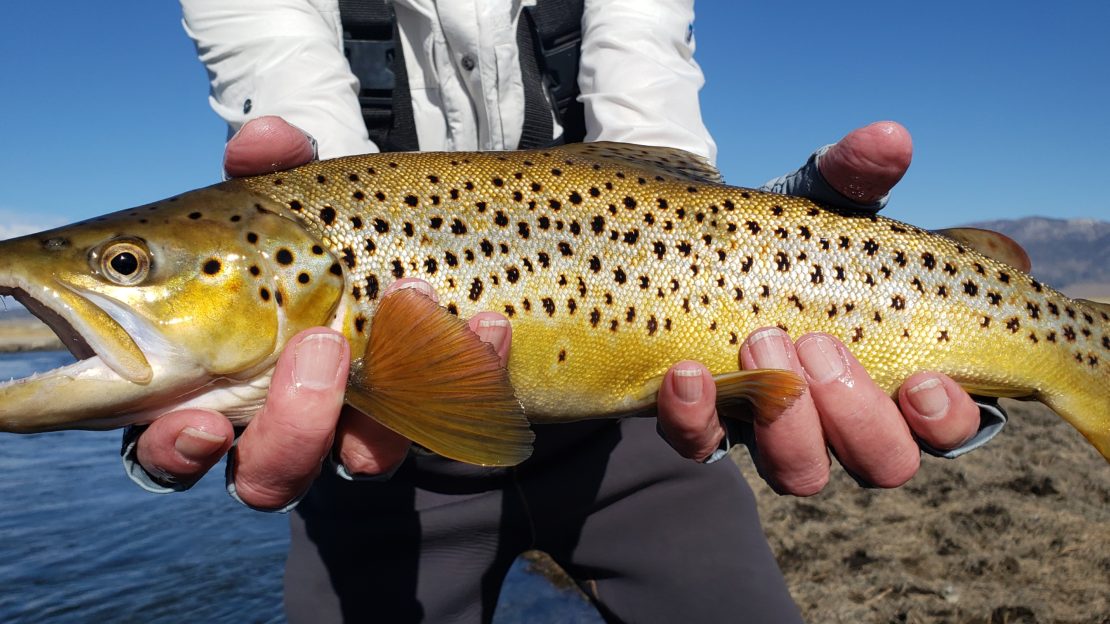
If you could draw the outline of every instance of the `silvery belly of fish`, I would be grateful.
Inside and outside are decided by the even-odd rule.
[[[179,405],[206,406],[246,422],[261,406],[276,357],[287,340],[302,328],[329,324],[347,335],[356,358],[345,399],[387,426],[450,458],[487,465],[517,464],[531,452],[529,424],[619,416],[651,405],[665,369],[683,358],[699,359],[715,373],[722,400],[754,401],[762,418],[772,418],[805,389],[800,379],[785,371],[738,372],[738,351],[745,336],[761,326],[778,326],[795,336],[819,330],[842,338],[882,388],[892,392],[916,370],[941,370],[977,394],[1037,399],[1053,408],[1110,459],[1110,322],[1105,308],[1068,298],[1031,277],[956,240],[878,216],[847,214],[801,199],[722,185],[713,168],[678,150],[600,143],[529,152],[388,154],[343,158],[217,185],[55,230],[0,243],[0,294],[12,294],[53,327],[80,360],[65,368],[0,386],[0,429],[19,433],[68,428],[107,428],[151,420]],[[513,342],[507,372],[459,319],[483,310],[499,311],[513,323]],[[383,297],[383,289],[400,277],[419,277],[434,285],[441,307],[410,291]]]

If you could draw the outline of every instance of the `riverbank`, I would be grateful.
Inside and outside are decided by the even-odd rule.
[[[0,353],[7,353],[35,351],[65,350],[64,346],[50,328],[24,309],[10,309],[0,314]]]

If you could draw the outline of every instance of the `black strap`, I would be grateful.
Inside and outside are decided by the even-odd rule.
[[[581,25],[585,0],[538,0],[535,6],[524,9],[536,29],[536,49],[545,83],[563,129],[563,134],[560,143],[581,142],[585,136],[584,106],[576,99],[580,93],[577,80],[578,76],[582,34]]]
[[[525,116],[519,148],[535,148],[582,140],[585,135],[583,107],[577,100],[578,92],[577,80],[584,0],[538,0],[537,5],[522,12],[517,34],[525,102]],[[383,151],[414,151],[419,149],[404,58],[392,5],[388,0],[338,0],[344,32],[344,50],[353,72],[360,80],[360,105],[371,140]],[[564,131],[561,137],[553,139],[552,104]]]
[[[391,3],[386,0],[338,0],[344,33],[344,52],[353,72],[360,81],[359,101],[370,138],[382,151],[416,151],[418,144],[403,52]]]

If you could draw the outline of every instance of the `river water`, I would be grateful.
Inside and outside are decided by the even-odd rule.
[[[232,502],[224,492],[221,466],[186,494],[155,495],[142,492],[125,477],[118,458],[119,432],[66,432],[26,435],[0,434],[0,621],[6,624],[70,622],[170,623],[185,622],[284,622],[281,604],[281,579],[287,542],[287,517],[251,511]],[[556,589],[518,560],[505,583],[495,619],[496,624],[601,622],[596,612],[578,595]],[[73,359],[65,352],[0,354],[0,379],[24,377],[31,372],[50,370]]]

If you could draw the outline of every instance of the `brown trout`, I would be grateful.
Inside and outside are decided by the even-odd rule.
[[[976,394],[1041,400],[1069,421],[1110,460],[1110,315],[1097,304],[1074,300],[962,242],[886,218],[848,213],[800,199],[723,185],[712,167],[676,150],[598,143],[529,152],[380,154],[338,159],[217,185],[96,219],[0,244],[0,294],[12,294],[55,330],[80,361],[62,369],[0,386],[0,431],[30,432],[64,428],[107,428],[151,420],[182,404],[214,408],[243,423],[260,408],[277,355],[290,336],[307,327],[328,324],[347,335],[355,355],[346,400],[385,425],[447,457],[482,464],[516,464],[531,452],[529,424],[623,415],[651,405],[663,374],[674,361],[697,358],[715,373],[723,400],[748,399],[770,418],[805,389],[797,377],[785,371],[738,371],[738,352],[745,335],[762,326],[777,326],[794,336],[820,330],[841,338],[880,385],[891,393],[916,370],[941,370]],[[483,310],[502,312],[512,323],[513,341],[507,373],[459,319]],[[390,282],[408,275],[431,282],[443,308],[413,293],[381,296]]]

